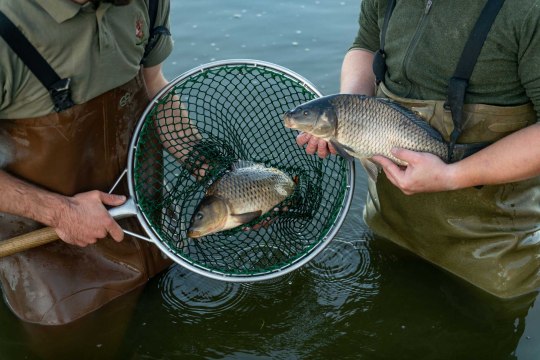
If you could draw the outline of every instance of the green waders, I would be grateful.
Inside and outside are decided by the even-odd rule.
[[[377,234],[390,240],[448,271],[498,297],[509,298],[534,291],[540,286],[540,177],[496,186],[487,186],[444,192],[406,195],[388,181],[383,172],[375,183],[368,179],[369,192],[364,215],[365,221]],[[457,142],[463,143],[495,141],[513,132],[536,122],[536,116],[531,104],[512,107],[501,107],[478,104],[466,104],[464,108],[464,120],[463,131]],[[390,98],[410,108],[418,113],[447,139],[453,127],[450,112],[443,109],[443,101],[416,100],[402,98],[392,94],[381,82],[377,95]]]

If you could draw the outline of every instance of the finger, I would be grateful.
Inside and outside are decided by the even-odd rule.
[[[86,247],[88,245],[94,244],[96,243],[98,239],[94,238],[90,238],[92,239],[88,239],[85,241],[80,241],[78,242],[78,246],[82,247]]]
[[[328,143],[328,148],[330,152],[330,153],[335,155],[337,154],[337,150],[335,148],[332,143]]]
[[[113,224],[108,227],[108,233],[111,238],[117,242],[118,242],[122,241],[124,237],[124,233],[122,228],[119,226],[117,222],[114,222]]]
[[[407,163],[411,163],[418,159],[421,153],[401,148],[393,148],[391,151],[394,156],[399,159]]]
[[[399,186],[398,183],[399,177],[403,174],[403,170],[392,161],[384,156],[376,155],[371,158],[371,159],[380,165],[385,173],[387,177],[395,186]]]
[[[395,165],[395,163],[386,157],[384,157],[386,156],[376,155],[371,158],[371,159],[383,167],[383,169],[386,168],[390,167],[393,165]]]
[[[110,194],[102,192],[100,192],[100,200],[101,200],[103,204],[111,206],[117,206],[121,205],[126,201],[126,197],[123,195]]]
[[[319,147],[319,139],[315,137],[311,137],[306,147],[306,153],[311,154],[311,155],[316,153]]]
[[[80,247],[85,247],[96,242],[98,240],[96,239],[87,239],[83,241],[82,239],[71,239],[69,240],[62,240],[65,242],[71,245],[77,246]]]
[[[318,142],[318,146],[317,153],[320,158],[325,158],[329,155],[328,146],[326,141],[321,140]]]
[[[297,135],[296,141],[298,145],[302,146],[309,142],[310,138],[312,137],[310,134],[301,132],[298,136]]]

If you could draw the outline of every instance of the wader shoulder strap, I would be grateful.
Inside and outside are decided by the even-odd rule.
[[[4,13],[0,11],[0,34],[11,48],[19,57],[50,93],[54,106],[55,112],[60,112],[73,106],[74,104],[71,98],[70,82],[70,78],[61,79],[48,63],[15,25],[11,21]]]
[[[155,27],[155,24],[157,17],[159,2],[159,0],[149,0],[149,15],[150,23],[149,25],[150,33],[148,42],[145,48],[144,54],[141,63],[145,60],[148,55],[155,46],[156,45],[160,35],[170,36],[171,34],[169,30],[166,27],[162,26]]]
[[[481,50],[493,23],[505,0],[488,0],[481,13],[465,45],[459,61],[453,76],[449,81],[448,87],[447,100],[445,104],[445,108],[450,109],[454,127],[450,137],[449,148],[449,161],[452,162],[453,149],[459,136],[462,131],[462,118],[465,95],[471,75]]]
[[[387,5],[383,26],[381,30],[380,37],[380,47],[375,54],[373,64],[373,71],[375,75],[377,84],[384,80],[384,77],[387,69],[385,59],[386,55],[384,49],[386,33],[390,17],[395,7],[396,0],[390,0]]]

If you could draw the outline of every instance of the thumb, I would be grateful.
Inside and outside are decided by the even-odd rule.
[[[414,162],[415,159],[417,159],[418,153],[413,151],[402,148],[392,148],[391,152],[393,156],[408,163]]]
[[[123,204],[126,200],[126,196],[106,193],[100,193],[100,198],[103,204],[111,206],[118,206]]]

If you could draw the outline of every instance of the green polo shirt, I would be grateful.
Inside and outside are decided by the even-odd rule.
[[[97,8],[90,2],[80,5],[70,0],[28,0],[22,1],[0,0],[0,8],[23,33],[61,78],[69,77],[72,81],[72,99],[77,104],[83,103],[133,79],[139,70],[144,51],[149,35],[148,0],[133,0],[131,4],[126,6],[115,6],[105,3],[100,4]],[[0,36],[0,119],[13,119],[42,116],[53,112],[53,106],[49,93]],[[172,40],[170,36],[160,36],[159,41],[142,65],[148,67],[160,64],[172,52]],[[161,0],[155,25],[169,27],[169,1]]]
[[[385,83],[390,90],[399,96],[411,98],[441,100],[446,97],[447,84],[455,69],[466,41],[486,1],[472,0],[435,0],[429,9],[426,1],[397,1],[387,31],[385,48],[388,68]],[[489,33],[473,72],[465,101],[467,103],[481,103],[495,105],[517,105],[532,101],[538,114],[540,114],[540,6],[540,0],[506,0]],[[363,0],[361,4],[361,13],[359,18],[360,28],[352,48],[360,48],[376,51],[379,47],[379,35],[383,24],[387,0]]]

